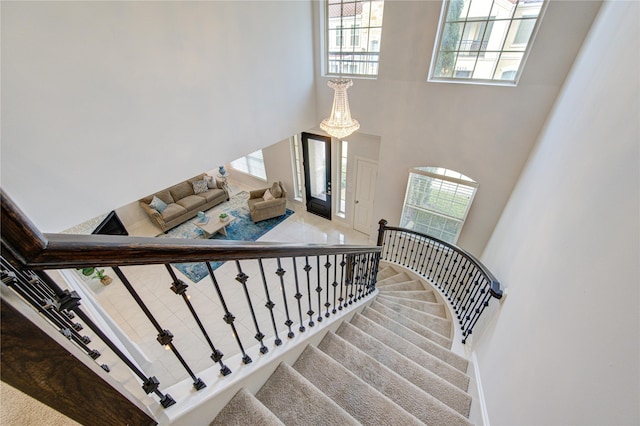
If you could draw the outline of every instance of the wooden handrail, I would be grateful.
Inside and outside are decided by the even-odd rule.
[[[42,234],[36,227],[2,190],[0,190],[2,210],[2,249],[10,251],[14,259],[20,262],[20,266],[32,269],[50,269],[77,268],[91,266],[131,266],[136,265],[215,261],[283,257],[365,253],[380,252],[380,247],[372,246],[315,244],[294,244],[263,242],[246,242],[211,240],[198,240],[167,238],[156,238],[98,235]]]

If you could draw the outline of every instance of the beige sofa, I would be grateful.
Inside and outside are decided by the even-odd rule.
[[[266,188],[250,191],[250,197],[248,201],[248,205],[253,223],[282,215],[286,214],[286,195],[287,193],[282,183],[283,182],[275,182],[270,188]],[[273,198],[272,199],[265,200],[265,194],[268,189]]]
[[[151,221],[165,233],[172,228],[197,215],[198,211],[204,211],[221,203],[229,200],[229,194],[227,186],[221,181],[203,173],[185,181],[150,195],[139,200],[139,204],[149,217]]]

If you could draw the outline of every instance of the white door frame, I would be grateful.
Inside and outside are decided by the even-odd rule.
[[[355,157],[356,162],[355,187],[353,201],[353,229],[371,236],[372,229],[373,209],[377,180],[378,162],[371,159],[360,157]],[[364,166],[366,164],[371,169],[367,175],[361,176],[360,171],[361,165]],[[361,177],[366,177],[368,181],[361,181]],[[373,174],[373,182],[371,182],[371,174]]]

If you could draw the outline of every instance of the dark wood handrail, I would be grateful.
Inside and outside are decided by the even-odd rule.
[[[199,240],[98,235],[42,234],[35,226],[4,192],[0,190],[2,213],[2,248],[9,251],[22,266],[31,269],[50,269],[77,268],[89,266],[131,266],[136,265],[215,261],[283,257],[365,253],[380,252],[380,247],[372,246],[315,244],[296,244],[261,242],[247,242],[208,240]]]

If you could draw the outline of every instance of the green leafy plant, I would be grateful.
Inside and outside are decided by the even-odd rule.
[[[106,276],[104,273],[104,269],[98,269],[94,267],[89,267],[87,268],[83,268],[79,269],[84,276],[92,278],[97,278],[101,280],[105,278]]]
[[[219,216],[220,219],[226,219],[228,217],[227,213],[221,213]]]

